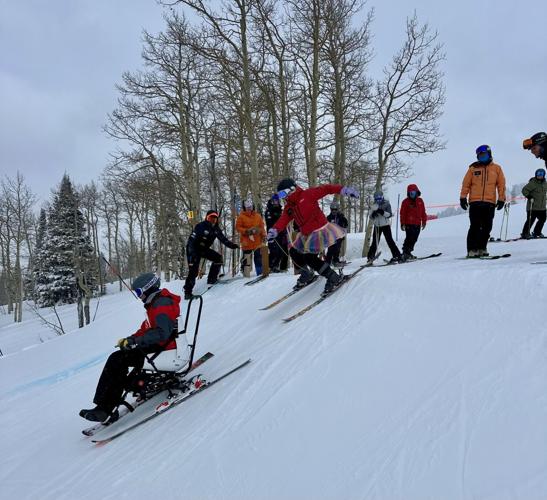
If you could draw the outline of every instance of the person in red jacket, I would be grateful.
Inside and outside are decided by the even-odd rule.
[[[135,294],[143,301],[146,312],[147,318],[133,335],[119,340],[116,345],[120,350],[113,353],[108,358],[98,382],[93,402],[97,405],[92,409],[82,409],[79,413],[81,417],[91,421],[103,422],[107,420],[113,421],[117,419],[116,408],[121,402],[121,398],[128,381],[128,372],[130,367],[142,368],[145,361],[145,355],[162,351],[174,350],[177,346],[172,336],[178,329],[177,319],[180,313],[179,305],[181,297],[171,293],[166,288],[160,289],[160,278],[153,273],[144,273],[137,277],[132,285]]]
[[[338,194],[358,198],[359,194],[354,188],[333,184],[328,184],[307,189],[299,188],[293,179],[288,178],[280,181],[277,187],[277,193],[280,199],[285,201],[285,207],[279,219],[268,232],[268,240],[273,240],[292,221],[298,226],[299,232],[294,240],[290,244],[289,253],[295,264],[302,271],[294,288],[300,288],[310,283],[314,278],[313,269],[326,278],[325,293],[329,293],[337,287],[342,281],[342,276],[334,271],[329,264],[319,259],[319,253],[335,243],[339,239],[345,237],[345,231],[335,224],[329,222],[318,204],[318,200],[330,194]]]
[[[403,260],[409,260],[417,258],[411,252],[413,251],[421,230],[425,229],[427,220],[424,202],[421,198],[421,193],[416,184],[410,184],[407,188],[407,197],[402,201],[400,212],[400,218],[401,230],[406,232],[406,236],[403,245]]]

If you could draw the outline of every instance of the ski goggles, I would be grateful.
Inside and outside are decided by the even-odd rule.
[[[277,194],[279,198],[280,199],[284,199],[287,197],[297,189],[295,188],[297,187],[293,186],[292,187],[284,189],[280,191],[279,190]]]
[[[523,149],[527,149],[528,150],[532,148],[534,144],[531,138],[529,138],[523,140]]]
[[[141,299],[148,290],[154,287],[157,283],[159,279],[158,276],[154,276],[147,284],[134,290],[136,296],[140,299]]]
[[[415,198],[417,194],[417,192],[415,191],[409,191],[408,194],[411,198]]]
[[[491,157],[490,153],[486,151],[478,153],[477,157],[479,161],[486,161],[490,159]]]
[[[384,198],[382,197],[374,197],[374,201],[377,203],[382,202]]]
[[[541,169],[540,169],[535,172],[535,177],[543,177],[544,179],[545,175],[545,170]]]

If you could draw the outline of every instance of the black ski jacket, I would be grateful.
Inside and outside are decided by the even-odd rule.
[[[230,241],[224,234],[217,224],[213,225],[208,221],[202,221],[195,226],[188,240],[186,248],[187,254],[189,256],[202,253],[205,250],[210,248],[216,238],[223,244],[229,248],[233,249],[238,248],[237,244]]]
[[[274,226],[274,225],[280,217],[282,213],[283,209],[279,204],[277,205],[273,204],[269,199],[265,213],[265,219],[267,230]]]
[[[345,217],[343,213],[339,212],[335,214],[331,212],[327,217],[327,219],[329,222],[337,224],[340,227],[344,229],[348,228],[348,221],[346,217]]]

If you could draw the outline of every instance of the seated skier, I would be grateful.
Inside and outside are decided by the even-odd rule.
[[[107,360],[99,379],[93,401],[97,406],[92,409],[82,409],[78,415],[88,420],[100,422],[117,420],[117,407],[121,402],[122,395],[128,384],[128,374],[130,367],[137,368],[142,368],[146,360],[145,355],[155,353],[162,352],[161,356],[166,355],[162,363],[157,363],[159,356],[154,362],[157,368],[168,371],[176,371],[183,367],[188,360],[187,352],[188,348],[187,343],[180,350],[182,357],[177,352],[177,342],[170,339],[173,333],[178,330],[177,319],[180,313],[179,305],[181,298],[164,288],[160,289],[160,278],[153,273],[143,273],[134,280],[132,287],[135,293],[143,302],[146,312],[147,318],[133,335],[121,339],[116,343],[119,350],[111,354]],[[185,344],[185,337],[178,342]]]

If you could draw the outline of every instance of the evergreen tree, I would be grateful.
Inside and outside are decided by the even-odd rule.
[[[73,303],[80,300],[86,288],[93,289],[95,285],[95,268],[93,256],[93,250],[89,237],[86,232],[84,218],[78,206],[78,198],[73,188],[69,177],[65,174],[57,191],[54,195],[54,200],[49,212],[46,235],[41,254],[41,263],[42,267],[37,292],[38,303],[42,306],[49,306],[61,303]]]
[[[29,281],[30,281],[29,286],[31,291],[31,295],[35,301],[39,299],[39,295],[37,292],[38,286],[47,283],[46,276],[44,272],[43,262],[44,258],[44,246],[47,234],[47,216],[46,211],[43,207],[40,212],[36,237],[35,246],[34,250]]]

